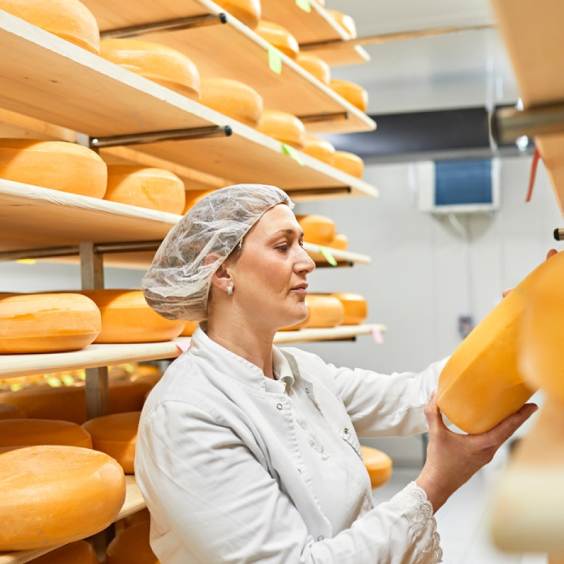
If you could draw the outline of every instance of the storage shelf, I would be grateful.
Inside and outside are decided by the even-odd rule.
[[[146,504],[142,496],[134,476],[129,475],[125,477],[126,481],[126,498],[123,506],[118,515],[116,521],[124,518],[146,507]],[[11,552],[0,552],[0,564],[23,564],[40,556],[56,549],[64,545],[59,545],[51,547],[39,549]]]
[[[381,333],[385,333],[387,329],[385,325],[371,324],[372,325],[339,326],[334,328],[304,329],[297,331],[286,331],[278,332],[275,337],[274,343],[278,345],[305,342],[344,340],[352,339],[357,336],[370,335],[374,326],[378,327]]]

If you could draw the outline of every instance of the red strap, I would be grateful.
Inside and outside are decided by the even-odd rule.
[[[530,202],[532,195],[535,182],[537,168],[540,157],[540,153],[538,147],[536,147],[533,157],[530,174],[529,184],[528,191],[526,199],[526,203]]]

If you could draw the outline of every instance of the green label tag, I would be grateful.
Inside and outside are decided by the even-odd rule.
[[[297,150],[289,145],[282,143],[282,152],[294,160],[299,164],[303,166],[304,165],[304,161],[302,160],[301,156]]]
[[[309,0],[296,0],[296,5],[300,8],[306,12],[311,12],[311,6]]]
[[[337,266],[338,264],[334,257],[329,249],[323,246],[319,246],[319,250],[320,254],[324,257],[331,266]]]
[[[268,60],[270,69],[277,74],[281,74],[282,70],[282,61],[280,52],[273,46],[268,46]]]

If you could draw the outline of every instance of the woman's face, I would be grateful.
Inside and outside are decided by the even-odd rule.
[[[314,270],[315,264],[303,248],[303,232],[290,208],[283,204],[277,205],[266,212],[244,239],[241,253],[232,266],[228,266],[234,287],[233,305],[250,318],[253,323],[268,329],[277,329],[295,324],[307,318],[305,299],[307,292],[307,275]]]

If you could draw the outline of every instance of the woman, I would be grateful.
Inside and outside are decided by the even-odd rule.
[[[151,546],[162,564],[266,562],[280,564],[306,563],[327,564],[438,563],[442,556],[433,513],[482,466],[490,461],[498,447],[534,412],[536,406],[528,405],[485,435],[465,436],[451,433],[444,425],[433,394],[444,362],[436,363],[420,374],[408,373],[386,376],[369,371],[337,368],[297,348],[278,349],[272,345],[276,331],[306,319],[307,276],[316,266],[303,248],[303,235],[286,194],[277,188],[259,185],[238,185],[218,190],[201,201],[173,228],[161,246],[144,280],[146,300],[157,312],[168,318],[201,321],[188,351],[172,364],[150,395],[143,410],[137,444],[136,476],[151,513]],[[404,436],[428,431],[430,438],[427,461],[419,477],[388,502],[373,508],[369,478],[363,466],[357,437]]]

